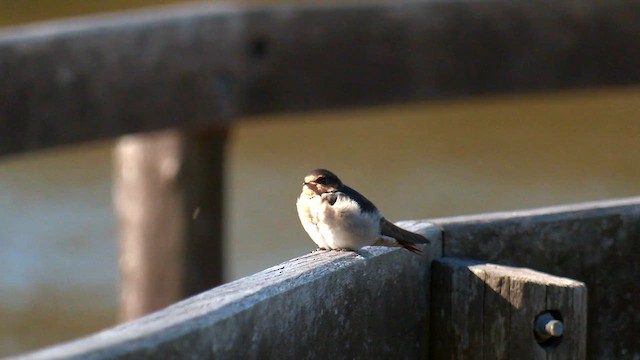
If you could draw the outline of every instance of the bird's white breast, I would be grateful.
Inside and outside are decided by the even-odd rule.
[[[342,193],[337,193],[338,197],[333,206],[320,196],[308,197],[302,194],[297,203],[298,212],[303,226],[313,240],[319,247],[329,249],[346,249],[357,250],[364,246],[371,245],[380,238],[380,222],[381,216],[378,211],[370,212],[362,212],[357,202]]]
[[[322,200],[320,196],[308,197],[303,193],[298,199],[296,204],[299,217],[304,229],[319,248],[330,249],[330,247],[325,243],[324,239],[319,230],[318,224],[319,222],[319,211],[322,207]]]

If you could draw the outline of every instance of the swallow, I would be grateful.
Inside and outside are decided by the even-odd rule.
[[[421,252],[415,244],[423,244],[431,242],[425,237],[401,228],[385,219],[375,205],[360,193],[344,184],[334,173],[325,169],[315,169],[305,176],[301,193],[296,202],[297,211],[301,222],[305,230],[320,249],[331,250],[347,250],[356,251],[363,247],[372,245],[401,247],[415,253]]]

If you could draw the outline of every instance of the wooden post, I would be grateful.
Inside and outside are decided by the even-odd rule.
[[[195,132],[172,130],[149,134],[123,137],[115,147],[114,198],[119,227],[120,247],[120,319],[124,321],[133,319],[220,284],[222,280],[222,207],[223,163],[226,129],[218,129]]]
[[[586,355],[586,286],[579,281],[558,277],[528,269],[503,266],[456,258],[443,258],[434,261],[432,272],[432,284],[431,359],[584,359]]]

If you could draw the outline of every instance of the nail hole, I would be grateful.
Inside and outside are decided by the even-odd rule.
[[[251,56],[255,59],[261,59],[265,57],[268,51],[268,46],[267,41],[263,38],[257,38],[253,40],[252,41],[250,47],[250,52]]]

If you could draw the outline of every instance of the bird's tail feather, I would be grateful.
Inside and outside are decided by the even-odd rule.
[[[431,243],[428,239],[422,235],[403,229],[390,222],[384,218],[381,218],[380,222],[381,228],[381,232],[383,236],[395,239],[395,243],[390,239],[386,239],[382,238],[376,242],[376,245],[389,246],[400,246],[414,253],[418,253],[421,251],[414,244],[420,244]]]
[[[414,253],[421,253],[421,251],[415,244],[401,240],[399,240],[385,236],[380,237],[373,245],[377,246],[394,247],[401,247]]]

